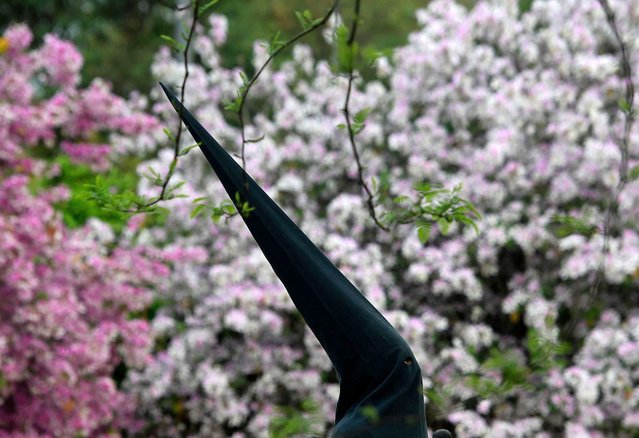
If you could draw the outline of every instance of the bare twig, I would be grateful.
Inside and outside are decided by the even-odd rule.
[[[248,94],[250,90],[273,59],[279,55],[284,50],[305,36],[326,24],[326,23],[335,11],[338,4],[338,0],[334,0],[333,4],[322,18],[311,26],[297,34],[285,42],[270,54],[267,59],[243,88],[240,99],[240,104],[238,110],[238,116],[241,134],[241,152],[240,156],[242,163],[242,167],[244,170],[244,178],[246,178],[246,172],[245,149],[246,144],[255,142],[255,139],[246,139],[244,115],[244,109]],[[246,179],[244,185],[246,189]]]
[[[190,2],[183,6],[174,5],[169,3],[168,1],[164,1],[156,0],[158,5],[161,6],[174,10],[179,11],[183,11],[188,9],[192,6]]]
[[[173,157],[168,171],[162,183],[160,194],[154,199],[145,204],[142,208],[148,208],[153,206],[166,199],[167,192],[170,181],[176,169],[180,150],[180,143],[183,130],[182,123],[182,117],[183,105],[180,105],[178,112],[178,128],[174,143]],[[191,5],[193,8],[193,14],[189,31],[184,47],[183,56],[184,74],[181,86],[180,102],[184,103],[185,97],[186,86],[189,75],[189,52],[197,23],[199,18],[200,8],[200,0],[194,0]],[[181,11],[187,9],[187,6],[176,8]],[[134,213],[137,211],[127,211]]]
[[[149,205],[152,205],[164,199],[169,182],[174,173],[177,163],[179,155],[179,149],[181,137],[183,131],[182,124],[182,117],[183,105],[185,97],[186,85],[189,75],[189,66],[188,59],[189,51],[197,23],[199,16],[200,9],[199,6],[200,0],[194,0],[193,5],[193,14],[188,36],[184,47],[183,56],[184,74],[182,83],[180,100],[182,104],[179,109],[178,114],[178,127],[174,145],[174,155],[168,172],[164,180],[160,194],[156,200],[152,201]]]
[[[614,221],[618,221],[619,198],[628,181],[628,166],[630,135],[635,118],[634,101],[635,88],[633,83],[632,70],[627,47],[620,33],[615,15],[607,0],[598,0],[605,14],[608,23],[617,44],[620,56],[621,73],[625,86],[625,101],[621,106],[625,116],[623,136],[619,144],[621,155],[621,161],[619,167],[619,181],[614,190],[613,195],[607,207],[603,227],[603,244],[600,261],[594,276],[588,295],[588,301],[579,311],[566,330],[567,335],[572,333],[584,313],[593,303],[597,295],[605,274],[606,264],[606,259],[610,246],[611,229]]]
[[[355,134],[352,126],[349,108],[350,99],[352,92],[354,77],[354,54],[349,57],[348,74],[348,82],[347,91],[344,104],[342,111],[345,117],[349,140],[358,171],[358,182],[367,195],[367,203],[370,215],[377,226],[385,231],[389,231],[389,228],[382,224],[376,214],[374,200],[374,195],[368,186],[364,179],[363,172],[363,168],[355,140]],[[354,14],[347,45],[352,48],[356,35],[359,20],[360,0],[355,0]]]

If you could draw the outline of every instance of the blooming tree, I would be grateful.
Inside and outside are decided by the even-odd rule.
[[[169,271],[160,253],[127,244],[118,244],[110,226],[96,219],[77,229],[68,228],[57,208],[72,196],[69,188],[56,182],[64,177],[63,172],[75,167],[86,172],[102,172],[109,166],[112,149],[108,137],[111,133],[144,140],[147,132],[159,123],[155,118],[138,111],[134,104],[113,95],[104,82],[96,80],[86,90],[78,87],[82,58],[73,45],[48,34],[39,48],[30,50],[32,35],[25,25],[13,25],[0,40],[0,240],[0,437],[118,436],[122,428],[134,428],[135,398],[121,390],[120,385],[127,369],[143,367],[150,360],[151,338],[147,321],[139,317],[151,302],[151,287],[156,288]],[[128,232],[133,233],[138,221],[130,222]]]
[[[246,149],[246,169],[411,343],[424,372],[430,425],[452,425],[459,436],[632,436],[639,431],[639,335],[636,297],[639,261],[639,182],[630,181],[621,194],[599,294],[581,315],[605,239],[596,231],[618,180],[624,118],[618,104],[624,93],[617,43],[596,0],[536,1],[529,11],[519,12],[516,1],[481,1],[471,11],[448,1],[435,1],[416,14],[421,27],[391,58],[377,60],[377,80],[356,82],[351,101],[353,111],[371,108],[365,127],[357,139],[367,179],[377,176],[378,185],[400,204],[411,200],[413,184],[424,181],[449,185],[463,183],[463,193],[484,215],[479,235],[453,224],[447,234],[434,229],[426,246],[408,225],[384,233],[372,223],[357,182],[357,168],[349,148],[341,111],[347,80],[334,74],[326,61],[315,60],[309,48],[298,44],[291,59],[275,69],[267,68],[248,96],[245,138],[264,138]],[[148,430],[159,436],[254,436],[305,431],[320,434],[328,432],[339,389],[328,359],[291,304],[275,276],[237,216],[217,225],[201,214],[191,219],[192,201],[177,200],[165,227],[143,230],[140,237],[146,244],[200,246],[208,249],[207,263],[194,263],[174,274],[152,326],[157,340],[157,360],[127,382],[141,397],[140,413],[148,420]],[[238,69],[225,69],[216,50],[225,40],[226,19],[212,14],[208,27],[199,29],[192,44],[199,62],[192,64],[185,102],[222,144],[239,154],[240,134],[233,116],[223,109],[242,84]],[[186,180],[186,191],[215,205],[227,198],[202,157],[193,152],[182,159],[174,178]],[[612,1],[621,34],[629,44],[637,41],[639,14],[636,1]],[[182,67],[166,49],[157,53],[153,76],[175,86],[181,82]],[[557,216],[581,217],[593,228],[588,232],[563,232]],[[154,110],[162,120],[174,120],[174,111],[156,89]],[[632,167],[639,158],[639,131],[634,127],[627,155]],[[162,151],[140,168],[169,166],[172,154]],[[265,48],[256,43],[254,61],[258,68],[268,56]],[[147,196],[154,189],[144,180],[139,191]],[[637,68],[637,52],[632,50],[630,63]],[[564,330],[577,317],[576,331]]]

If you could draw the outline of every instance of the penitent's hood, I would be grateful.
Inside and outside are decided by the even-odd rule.
[[[161,84],[169,99],[202,151],[232,200],[239,196],[241,203],[247,202],[253,210],[242,217],[275,272],[284,285],[294,303],[332,361],[340,380],[340,394],[335,418],[336,424],[333,437],[393,437],[416,438],[427,437],[421,371],[410,348],[401,336],[370,302],[351,283],[201,125],[168,88]]]

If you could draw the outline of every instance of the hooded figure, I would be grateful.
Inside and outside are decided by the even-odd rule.
[[[330,358],[339,378],[340,392],[336,410],[333,437],[416,438],[427,438],[421,370],[408,344],[382,315],[309,239],[263,190],[259,187],[180,102],[171,91],[161,84],[169,99],[202,151],[231,198],[240,200],[240,205],[246,201],[253,210],[242,216],[251,233],[302,316]],[[451,436],[447,431],[437,431],[435,437]]]

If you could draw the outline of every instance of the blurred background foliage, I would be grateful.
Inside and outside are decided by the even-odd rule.
[[[187,4],[187,0],[176,1],[130,0],[2,0],[0,4],[0,30],[13,22],[25,22],[33,29],[36,39],[41,39],[45,33],[52,32],[75,43],[84,55],[83,79],[88,82],[95,77],[101,77],[110,81],[116,94],[126,95],[134,89],[146,93],[152,85],[149,70],[155,52],[164,42],[159,35],[176,33],[175,7]],[[332,5],[332,0],[222,0],[208,11],[226,15],[229,20],[229,38],[221,53],[225,66],[249,66],[253,42],[257,39],[266,39],[279,30],[284,39],[298,33],[300,28],[294,12],[309,9],[315,17],[321,15]],[[381,50],[396,47],[404,43],[409,33],[417,28],[414,10],[427,6],[428,0],[394,0],[391,7],[388,2],[367,2],[362,9],[362,22],[357,34],[361,47]],[[330,49],[319,33],[314,33],[305,40],[321,58],[330,56]],[[353,0],[341,1],[340,13],[348,20]],[[457,0],[470,8],[476,0]]]
[[[154,55],[166,41],[159,36],[180,34],[181,25],[176,19],[176,8],[187,5],[189,0],[1,0],[0,5],[0,33],[11,23],[27,23],[34,33],[34,46],[38,46],[45,34],[52,33],[74,42],[84,57],[82,80],[84,86],[98,76],[112,83],[114,93],[125,96],[134,90],[147,93],[154,84],[150,77],[150,68]],[[322,16],[332,4],[332,0],[222,0],[206,12],[224,14],[229,20],[228,41],[221,49],[224,67],[240,66],[251,72],[251,52],[255,40],[268,38],[279,30],[282,39],[287,39],[302,30],[294,12],[309,10],[314,17]],[[357,38],[361,47],[375,51],[382,51],[405,44],[409,33],[417,29],[415,10],[428,6],[428,0],[395,0],[391,5],[387,2],[366,2],[362,8]],[[63,158],[49,157],[60,166],[60,175],[52,181],[44,179],[31,181],[33,191],[62,183],[70,189],[72,198],[57,207],[62,211],[66,225],[72,228],[82,226],[90,217],[96,217],[110,224],[117,234],[128,220],[125,215],[101,209],[86,198],[86,185],[94,182],[97,174],[87,167],[71,163]],[[135,190],[138,180],[135,169],[140,159],[126,156],[118,166],[101,176],[120,190]],[[332,50],[318,31],[303,39],[319,58],[329,58]],[[342,0],[338,11],[346,22],[350,22],[354,0]],[[518,0],[521,12],[530,9],[533,0]],[[455,0],[470,9],[477,0]],[[282,55],[280,62],[290,55],[289,50]],[[162,220],[155,216],[149,216],[148,221]],[[199,21],[206,25],[206,16]]]

